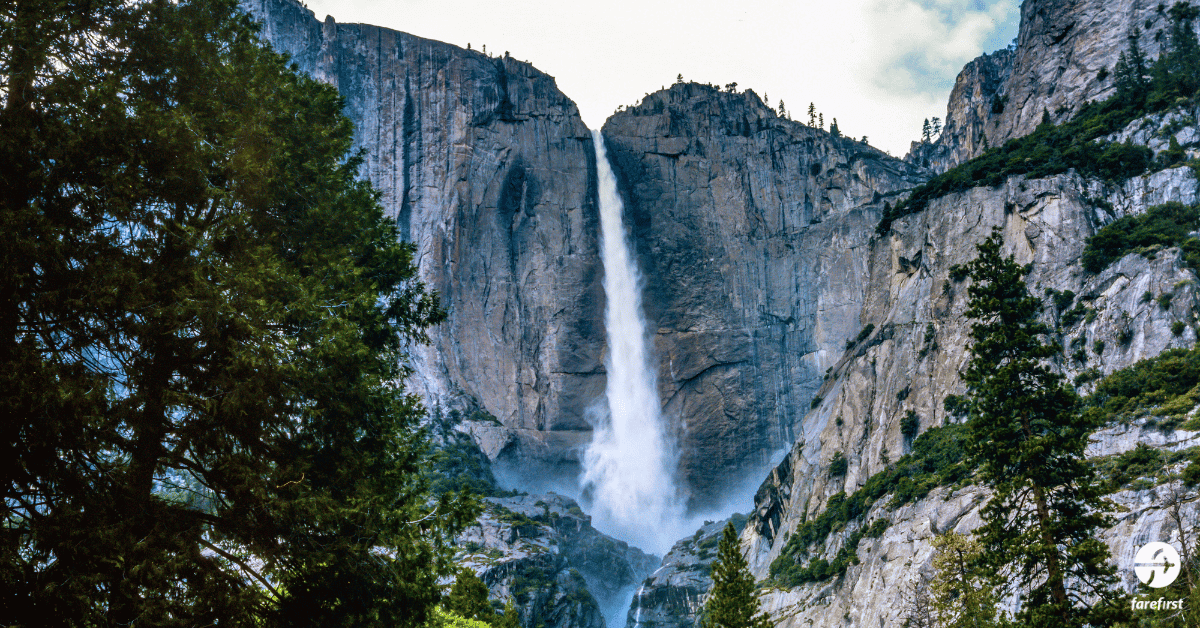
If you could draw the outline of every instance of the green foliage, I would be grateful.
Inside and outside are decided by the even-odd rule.
[[[496,617],[488,598],[489,594],[488,588],[478,576],[470,569],[464,568],[459,570],[456,580],[442,605],[445,609],[461,617],[489,624],[495,623]]]
[[[404,349],[442,316],[416,278],[412,246],[402,245],[349,152],[353,137],[336,90],[288,70],[287,61],[256,40],[253,23],[231,0],[6,4],[0,24],[0,180],[0,322],[0,417],[4,529],[0,553],[0,625],[24,624],[33,616],[58,625],[421,626],[438,600],[437,576],[449,570],[447,541],[470,514],[449,497],[430,500],[425,473],[427,446],[417,428],[423,409],[404,389]]]
[[[1101,372],[1095,368],[1090,368],[1081,372],[1074,378],[1073,383],[1076,387],[1079,387],[1096,380],[1101,377]]]
[[[846,344],[846,348],[849,349],[862,342],[874,331],[875,327],[874,323],[868,323],[853,340],[848,340]]]
[[[1111,374],[1098,384],[1094,392],[1087,398],[1085,414],[1089,422],[1095,425],[1104,425],[1119,421],[1127,421],[1142,415],[1151,415],[1181,418],[1191,411],[1200,400],[1200,348],[1187,349],[1170,349],[1158,355]]]
[[[1177,201],[1149,208],[1145,214],[1123,217],[1104,227],[1088,239],[1082,259],[1084,269],[1095,274],[1127,254],[1138,253],[1150,258],[1158,249],[1177,246],[1184,247],[1186,263],[1194,270],[1200,268],[1200,243],[1188,235],[1200,227],[1200,206],[1185,206]],[[1170,304],[1171,294],[1164,294],[1166,305]]]
[[[843,453],[841,452],[835,452],[830,461],[828,472],[831,477],[841,477],[845,476],[848,470],[848,462]]]
[[[506,602],[504,607],[503,614],[499,616],[495,624],[495,628],[520,628],[520,620],[518,611],[516,609],[512,598],[509,598]]]
[[[430,470],[432,483],[431,492],[438,496],[451,492],[460,493],[469,493],[480,496],[493,496],[501,493],[486,457],[470,438],[464,435],[451,434],[451,441],[435,452],[432,458]]]
[[[951,417],[964,417],[969,411],[969,402],[964,396],[950,394],[946,396],[943,401],[943,408]]]
[[[1050,288],[1046,288],[1046,295],[1052,298],[1056,312],[1063,313],[1071,306],[1074,301],[1076,296],[1074,292],[1070,290],[1062,291],[1058,291]]]
[[[1107,477],[1109,484],[1108,490],[1116,490],[1135,479],[1146,476],[1152,476],[1161,471],[1164,463],[1163,455],[1158,449],[1140,443],[1133,449],[1113,457],[1104,464],[1098,466],[1098,470]]]
[[[880,498],[892,494],[888,507],[895,508],[923,499],[933,488],[963,481],[970,476],[970,470],[964,463],[965,455],[962,440],[965,428],[959,424],[927,429],[914,440],[912,450],[887,469],[870,477],[864,485],[848,497],[842,492],[831,497],[824,511],[801,525],[789,538],[783,550],[770,567],[770,575],[779,585],[793,587],[807,582],[824,580],[842,574],[848,566],[857,562],[856,548],[863,535],[873,536],[869,530],[861,529],[850,535],[833,562],[818,558],[805,565],[802,561],[809,555],[811,546],[821,543],[831,534],[864,516]]]
[[[935,552],[932,562],[935,574],[929,587],[932,598],[932,609],[937,625],[943,628],[989,628],[1000,625],[996,612],[997,595],[988,575],[988,570],[982,559],[983,546],[973,538],[950,531],[934,538],[932,542]]]
[[[895,219],[925,210],[929,202],[946,195],[965,191],[975,187],[998,187],[1010,176],[1023,175],[1032,178],[1042,178],[1075,169],[1082,174],[1118,181],[1142,174],[1150,164],[1153,152],[1143,146],[1100,141],[1096,139],[1120,129],[1142,113],[1118,105],[1110,100],[1102,104],[1086,104],[1071,122],[1061,125],[1042,123],[1032,134],[1007,141],[1002,147],[990,149],[980,156],[932,178],[912,191],[908,197],[894,206],[883,217],[877,229],[880,234],[888,233]]]
[[[1181,478],[1186,486],[1194,486],[1200,483],[1200,451],[1196,451],[1189,458],[1189,465],[1181,472]]]
[[[1151,151],[1147,147],[1108,142],[1098,139],[1120,130],[1136,118],[1166,110],[1177,105],[1180,99],[1193,99],[1200,81],[1200,51],[1192,25],[1195,18],[1193,7],[1181,3],[1171,10],[1172,27],[1169,45],[1152,68],[1148,68],[1137,41],[1137,31],[1131,34],[1129,51],[1121,55],[1114,71],[1117,93],[1103,103],[1085,103],[1068,123],[1055,126],[1046,115],[1033,134],[1007,141],[1002,147],[988,149],[982,155],[933,178],[913,190],[908,198],[886,211],[877,229],[878,234],[886,234],[895,219],[925,210],[930,200],[976,187],[996,187],[1013,175],[1041,178],[1075,169],[1082,174],[1116,182],[1141,174],[1151,165]],[[993,109],[1003,109],[1004,101],[998,97],[993,102]],[[1167,161],[1175,163],[1179,154],[1168,152]]]
[[[896,397],[897,401],[902,401],[906,400],[910,392],[910,386],[906,386],[898,391],[897,392]]]
[[[1012,576],[1003,582],[1003,592],[1019,591],[1025,594],[1018,620],[1029,626],[1082,626],[1089,622],[1089,608],[1075,603],[1096,592],[1108,599],[1116,599],[1114,572],[1107,547],[1094,536],[1110,520],[1094,471],[1083,457],[1092,424],[1080,413],[1081,402],[1059,374],[1042,363],[1056,354],[1059,349],[1040,340],[1050,330],[1039,321],[1041,301],[1028,294],[1024,278],[1029,269],[1000,254],[1001,232],[997,230],[978,247],[979,256],[968,264],[973,281],[966,316],[972,320],[970,360],[963,376],[970,395],[971,412],[965,441],[973,464],[993,495],[983,510],[984,523],[978,533],[987,561],[995,574],[1007,570]]]
[[[424,628],[490,628],[491,624],[479,620],[467,618],[452,611],[440,608],[435,608]]]
[[[905,415],[901,420],[901,433],[905,438],[910,440],[916,436],[919,430],[920,424],[919,417],[914,410],[908,410]]]
[[[1186,324],[1182,321],[1174,321],[1171,326],[1171,331],[1174,336],[1180,336],[1184,332],[1186,328]]]
[[[718,556],[712,567],[713,584],[701,614],[699,625],[703,628],[770,628],[771,622],[767,615],[758,611],[758,601],[755,595],[755,581],[741,552],[733,522],[728,522],[724,528],[718,550]]]

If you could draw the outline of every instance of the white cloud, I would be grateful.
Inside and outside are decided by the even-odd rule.
[[[1004,46],[1016,33],[1017,0],[862,0],[787,2],[772,0],[715,1],[613,0],[603,3],[526,0],[517,4],[480,0],[312,0],[307,3],[321,18],[330,13],[340,22],[368,22],[478,50],[484,43],[493,54],[507,51],[556,77],[560,88],[578,104],[587,124],[597,127],[620,105],[628,105],[683,75],[685,79],[722,85],[733,82],[769,97],[773,106],[782,98],[797,115],[812,101],[828,120],[836,116],[844,133],[858,137],[867,134],[873,144],[901,156],[919,133],[922,118],[944,116],[946,99],[957,73],[965,63],[980,53]]]

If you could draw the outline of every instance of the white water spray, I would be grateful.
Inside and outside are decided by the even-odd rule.
[[[678,458],[674,442],[664,425],[655,375],[647,348],[647,334],[641,312],[639,275],[623,230],[623,206],[599,129],[593,132],[595,149],[601,222],[601,242],[605,292],[607,300],[605,319],[608,343],[606,396],[608,413],[603,412],[594,425],[593,438],[584,455],[582,483],[596,528],[648,551],[663,554],[678,537],[685,534],[684,510],[674,476]]]

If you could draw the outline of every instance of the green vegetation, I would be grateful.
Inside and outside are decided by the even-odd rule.
[[[868,323],[853,340],[847,340],[846,349],[850,349],[862,342],[874,331],[875,327],[874,323]]]
[[[830,461],[828,472],[831,477],[841,477],[845,476],[848,470],[848,462],[843,453],[841,452],[835,452]]]
[[[712,567],[713,584],[700,616],[699,627],[704,628],[769,628],[772,624],[766,613],[759,612],[754,579],[740,550],[735,526],[732,521],[724,527],[718,549],[718,556]]]
[[[979,541],[968,535],[962,535],[951,531],[934,538],[932,542],[935,552],[932,562],[935,573],[929,588],[933,623],[942,628],[990,628],[1000,625],[997,616],[995,587],[988,576],[988,570],[982,559],[983,547]]]
[[[469,568],[462,568],[457,575],[456,579],[443,603],[443,608],[457,616],[491,625],[495,623],[498,619],[488,599],[489,590],[482,580]]]
[[[1003,146],[989,149],[980,156],[935,177],[913,190],[909,197],[895,206],[886,208],[876,232],[882,235],[889,231],[895,219],[924,210],[930,201],[946,195],[978,187],[996,187],[1013,175],[1042,178],[1074,169],[1082,174],[1116,182],[1141,174],[1151,167],[1152,153],[1147,147],[1103,141],[1099,138],[1119,131],[1139,117],[1167,110],[1194,97],[1200,84],[1198,73],[1200,54],[1191,25],[1196,16],[1193,8],[1178,3],[1171,11],[1172,35],[1164,53],[1151,68],[1147,68],[1135,38],[1131,39],[1129,52],[1124,55],[1125,62],[1114,73],[1118,93],[1102,103],[1085,103],[1068,123],[1054,125],[1045,113],[1042,123],[1029,135],[1007,141]],[[1003,100],[995,100],[992,107],[1003,109]]]
[[[1200,400],[1200,347],[1189,349],[1172,349],[1111,374],[1097,385],[1096,389],[1086,400],[1084,413],[1088,422],[1097,426],[1129,421],[1140,416],[1152,415],[1161,419],[1167,428],[1180,424]]]
[[[1200,269],[1200,240],[1190,237],[1190,233],[1200,228],[1200,206],[1187,206],[1173,202],[1149,208],[1145,214],[1123,217],[1104,227],[1088,239],[1082,259],[1084,269],[1093,273],[1099,272],[1125,255],[1136,252],[1151,259],[1158,250],[1177,246],[1183,248],[1185,262],[1194,270]],[[1159,299],[1164,308],[1170,305],[1171,293],[1166,293]],[[1151,296],[1143,301],[1150,301]]]
[[[0,626],[44,621],[61,626],[423,626],[439,599],[438,577],[450,573],[448,541],[471,513],[449,494],[431,499],[426,473],[428,446],[417,427],[424,409],[404,391],[405,349],[443,316],[417,279],[412,247],[402,244],[351,155],[352,129],[336,89],[289,70],[287,61],[257,40],[253,23],[232,0],[67,1],[6,4],[0,22],[0,264],[0,403],[3,477]]]
[[[901,434],[907,439],[911,440],[916,436],[919,430],[920,422],[919,417],[914,410],[908,410],[905,415],[901,420]]]
[[[499,489],[486,457],[468,436],[451,433],[451,442],[436,451],[432,457],[430,470],[431,478],[431,492],[438,496],[451,492],[468,493],[479,496],[505,495],[509,494]]]
[[[805,565],[801,562],[810,555],[810,547],[822,543],[832,533],[842,529],[851,522],[860,520],[880,498],[890,494],[889,508],[896,508],[923,498],[934,488],[964,481],[970,474],[970,470],[964,463],[965,454],[961,440],[965,430],[960,424],[928,429],[914,440],[912,450],[887,469],[872,476],[864,485],[847,498],[844,492],[831,497],[824,511],[801,525],[789,538],[783,550],[770,567],[770,577],[782,586],[797,586],[806,582],[823,580],[840,575],[849,565],[857,562],[856,546],[863,536],[878,536],[887,525],[876,522],[870,529],[861,529],[850,535],[833,562],[818,558]]]
[[[977,532],[989,573],[1008,575],[995,581],[1001,596],[1014,592],[1022,593],[1024,603],[1016,618],[1024,626],[1064,627],[1108,624],[1106,613],[1121,597],[1107,546],[1096,538],[1096,532],[1109,524],[1110,505],[1105,501],[1093,467],[1083,457],[1093,423],[1084,418],[1078,396],[1063,381],[1063,376],[1043,364],[1060,350],[1039,340],[1051,330],[1039,320],[1042,302],[1028,293],[1024,278],[1029,268],[1001,255],[1002,235],[997,228],[978,248],[978,257],[967,265],[973,280],[966,317],[972,318],[970,360],[962,376],[968,388],[970,411],[965,442],[971,463],[993,494],[981,513],[985,523]],[[1086,596],[1099,594],[1102,600],[1094,607],[1080,603]]]
[[[474,619],[470,619],[451,611],[439,607],[434,609],[425,628],[492,628],[492,624]]]
[[[1147,487],[1159,485],[1174,479],[1175,475],[1169,472],[1170,467],[1184,461],[1189,461],[1200,458],[1200,446],[1173,452],[1167,452],[1139,443],[1135,448],[1117,455],[1105,457],[1096,461],[1097,474],[1106,480],[1105,488],[1106,492],[1113,492],[1128,486],[1141,479],[1147,480]]]

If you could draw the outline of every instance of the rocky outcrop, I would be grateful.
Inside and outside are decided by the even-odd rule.
[[[1140,46],[1148,59],[1156,59],[1169,39],[1170,21],[1166,9],[1175,3],[1138,0],[1024,0],[1021,9],[1021,21],[1016,50],[1002,50],[974,60],[959,75],[948,102],[944,132],[933,145],[916,144],[907,158],[942,171],[980,154],[987,146],[999,146],[1009,139],[1029,134],[1040,122],[1045,111],[1055,123],[1067,120],[1086,102],[1103,100],[1114,94],[1114,68],[1120,54],[1129,49],[1128,37],[1136,29],[1141,33]],[[1185,0],[1186,4],[1200,6],[1200,0]]]
[[[460,549],[457,562],[475,571],[490,589],[491,597],[499,603],[512,599],[518,610],[523,628],[605,628],[602,609],[627,602],[629,593],[659,562],[656,558],[600,533],[591,527],[590,520],[573,500],[556,494],[487,498],[485,513],[455,540]]]
[[[998,227],[1004,235],[1005,253],[1032,267],[1026,282],[1036,295],[1048,289],[1072,291],[1078,296],[1059,310],[1047,296],[1045,317],[1065,349],[1055,364],[1070,379],[1093,368],[1092,377],[1107,374],[1173,347],[1190,347],[1196,342],[1195,313],[1200,305],[1193,272],[1183,263],[1178,249],[1164,249],[1149,258],[1132,253],[1096,275],[1085,272],[1079,264],[1087,237],[1119,216],[1144,212],[1149,206],[1169,201],[1197,203],[1197,183],[1191,168],[1181,167],[1148,174],[1116,185],[1065,174],[1037,181],[1014,177],[998,188],[980,188],[934,200],[925,211],[899,219],[888,234],[872,242],[867,267],[871,270],[860,319],[873,330],[841,357],[816,395],[823,401],[805,418],[792,453],[758,492],[756,511],[742,538],[749,546],[752,569],[762,578],[785,544],[781,541],[821,510],[831,495],[844,490],[848,495],[905,452],[912,442],[901,433],[901,417],[915,411],[922,430],[953,421],[942,404],[947,395],[963,392],[959,374],[968,359],[969,321],[965,319],[966,283],[951,276],[951,267],[975,257],[974,245]],[[940,490],[919,504],[890,512],[880,511],[867,518],[886,517],[892,525],[880,540],[863,539],[858,552],[864,563],[850,567],[842,579],[771,593],[764,602],[784,626],[843,626],[842,618],[895,617],[907,579],[928,566],[930,535],[949,529],[967,531],[979,526],[978,507],[987,497],[975,489],[954,492]],[[1142,495],[1128,498],[1142,505],[1106,535],[1122,568],[1129,566],[1133,552],[1122,534],[1161,522],[1162,504]],[[826,558],[832,559],[853,526],[825,542]],[[848,461],[846,473],[837,477],[827,472],[836,453]],[[1119,447],[1132,448],[1139,438],[1125,435]],[[1131,125],[1131,129],[1156,124],[1149,119]],[[1067,309],[1077,310],[1077,316],[1062,317]],[[1150,444],[1162,444],[1139,432]],[[1159,137],[1156,129],[1143,136]]]
[[[739,533],[744,528],[747,518],[738,514],[727,520],[706,523],[691,536],[676,543],[664,557],[661,566],[643,582],[637,590],[630,607],[626,625],[630,628],[693,628],[703,608],[705,596],[712,586],[712,569],[726,524],[732,522]]]
[[[647,96],[640,105],[615,114],[602,129],[625,198],[627,221],[645,283],[643,302],[660,363],[660,384],[666,416],[677,422],[682,448],[681,466],[697,505],[726,493],[734,479],[759,473],[772,453],[787,446],[826,369],[841,352],[844,342],[858,331],[869,240],[885,196],[919,182],[921,171],[865,144],[777,117],[753,92],[729,93],[705,85],[681,83]]]
[[[573,453],[590,435],[583,411],[604,393],[604,353],[602,269],[598,257],[593,142],[573,103],[557,89],[553,78],[516,59],[494,57],[375,26],[337,23],[331,16],[320,22],[296,0],[243,0],[243,6],[262,22],[262,36],[310,75],[339,89],[355,127],[355,149],[365,149],[362,174],[380,190],[386,211],[397,218],[405,240],[414,243],[421,281],[439,294],[449,319],[431,331],[432,345],[411,349],[416,372],[408,384],[431,405],[471,415],[478,409],[499,420],[505,430],[490,456],[518,460],[521,465],[543,463],[560,474],[574,477]]]
[[[1012,73],[1015,52],[1009,48],[989,54],[985,54],[970,62],[959,74],[949,97],[947,113],[941,133],[930,142],[913,142],[906,160],[941,173],[980,154],[999,137],[995,130],[996,121],[1007,106],[1003,90]]]

